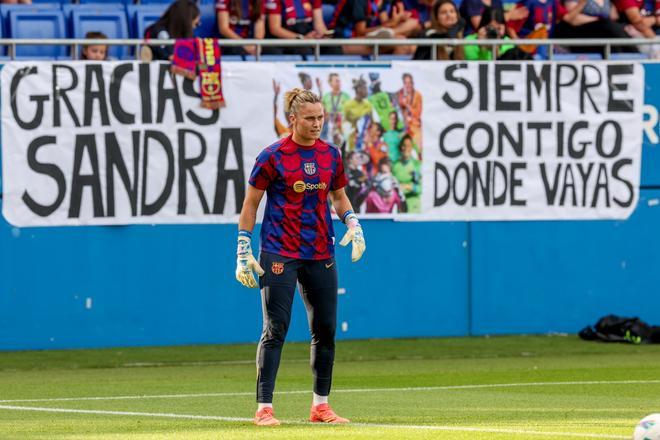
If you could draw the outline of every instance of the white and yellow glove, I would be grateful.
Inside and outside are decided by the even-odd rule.
[[[343,216],[343,220],[348,229],[340,242],[340,246],[346,246],[350,242],[352,242],[352,249],[351,256],[352,262],[358,261],[361,257],[366,249],[366,244],[361,226],[360,225],[357,216],[351,211],[347,211]]]
[[[257,282],[253,273],[253,269],[260,277],[265,273],[255,258],[252,253],[251,246],[251,234],[247,231],[239,231],[237,251],[237,257],[236,278],[240,283],[249,288],[257,287]]]

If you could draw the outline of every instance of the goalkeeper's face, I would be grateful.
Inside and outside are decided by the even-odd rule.
[[[320,103],[305,103],[299,106],[298,111],[290,116],[293,130],[300,139],[313,142],[320,137],[322,126],[323,128],[324,116],[324,112],[322,104]]]

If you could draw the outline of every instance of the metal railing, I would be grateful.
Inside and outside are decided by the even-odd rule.
[[[316,61],[320,60],[322,47],[358,46],[368,46],[373,47],[373,60],[378,61],[382,47],[401,46],[429,46],[433,49],[431,56],[435,60],[438,47],[447,46],[491,46],[494,58],[496,58],[496,47],[504,45],[548,46],[548,55],[551,60],[555,46],[577,47],[596,46],[604,47],[604,58],[609,59],[611,55],[613,46],[653,45],[660,48],[660,36],[653,39],[643,38],[604,39],[587,38],[581,39],[483,39],[479,40],[453,39],[326,39],[319,40],[251,39],[234,40],[228,39],[219,39],[221,46],[232,47],[249,46],[286,48],[287,47],[309,47],[313,49],[313,56]],[[70,38],[56,39],[14,39],[0,38],[0,46],[8,46],[10,59],[15,59],[17,46],[26,45],[44,45],[71,46],[73,59],[77,58],[79,46],[87,45],[134,46],[136,59],[139,59],[141,46],[169,46],[175,43],[174,39],[165,40],[123,39],[74,39]],[[258,61],[261,56],[258,50],[255,57]]]

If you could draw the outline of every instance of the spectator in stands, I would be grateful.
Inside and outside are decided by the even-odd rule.
[[[92,44],[88,45],[83,45],[81,53],[81,60],[102,61],[107,59],[108,46],[104,44]],[[107,39],[107,36],[101,32],[87,32],[85,36],[86,39]]]
[[[560,0],[520,0],[513,8],[526,8],[529,12],[526,18],[515,20],[510,20],[506,23],[508,36],[515,39],[519,38],[538,39],[547,39],[553,31],[556,23],[563,17],[565,10]],[[520,49],[532,55],[537,53],[547,58],[548,46],[524,45],[519,45]]]
[[[501,8],[495,7],[485,8],[480,21],[476,26],[477,32],[467,36],[465,40],[492,39],[507,39],[504,14]],[[492,45],[467,45],[464,50],[465,60],[493,60]],[[501,58],[509,51],[515,48],[512,44],[496,46],[496,57]]]
[[[405,196],[406,208],[406,212],[418,213],[421,212],[421,162],[417,160],[413,157],[413,141],[410,135],[404,135],[399,145],[400,154],[399,158],[392,166],[392,173],[399,183],[401,190]]]
[[[465,25],[465,20],[459,14],[458,9],[453,0],[436,0],[432,6],[431,17],[431,25],[421,33],[420,38],[435,39],[462,39]],[[464,60],[464,46],[452,46],[442,45],[436,47],[435,59],[442,60]],[[413,59],[420,60],[428,60],[433,59],[433,46],[419,46],[415,52]]]
[[[414,20],[415,20],[417,25],[416,31],[417,35],[425,29],[431,26],[431,12],[433,0],[403,0],[406,9],[410,11]]]
[[[330,24],[334,31],[334,38],[373,38],[384,39],[393,38],[402,39],[415,33],[418,23],[399,1],[385,0],[341,0],[337,5]],[[342,48],[345,54],[367,55],[373,52],[372,46],[363,46],[347,45]],[[381,48],[381,53],[410,54],[413,49],[409,46],[386,46]]]
[[[560,38],[629,38],[621,24],[614,21],[616,12],[609,0],[567,0],[565,4],[566,12],[561,21],[556,27],[553,37]],[[573,52],[593,52],[604,54],[604,46],[572,46],[568,48]],[[637,52],[637,47],[629,46],[611,46],[612,52]]]
[[[200,12],[199,8],[194,0],[177,0],[172,3],[161,17],[153,24],[146,29],[144,36],[146,40],[153,39],[171,39],[192,38],[194,30],[200,23]],[[173,52],[173,46],[143,46],[142,60],[147,61],[151,59],[158,60],[171,60]],[[145,48],[151,50],[146,52]]]
[[[0,3],[5,4],[32,4],[32,0],[1,0]]]
[[[490,8],[492,10],[499,10],[503,9],[503,5],[502,0],[463,0],[460,5],[459,10],[461,14],[466,21],[465,35],[473,34],[478,28],[484,12],[486,8]],[[504,23],[511,20],[515,21],[528,18],[529,12],[526,7],[519,7],[511,10],[504,14]]]
[[[321,0],[266,0],[265,6],[267,17],[267,33],[270,38],[307,40],[320,39],[325,38],[330,35],[323,19],[322,6]],[[313,47],[285,47],[276,51],[279,53],[308,55],[313,53]]]
[[[238,40],[247,38],[256,39],[263,39],[265,36],[265,5],[262,0],[250,0],[246,1],[238,0],[217,0],[216,5],[217,20],[219,33],[225,38]],[[222,47],[223,54],[256,55],[258,46],[250,45],[241,47]]]
[[[655,1],[651,5],[643,0],[613,0],[620,18],[620,22],[624,24],[624,29],[629,36],[636,38],[642,38],[644,37],[654,39],[656,36],[656,32],[660,31],[660,1]],[[640,45],[639,47],[642,52],[649,52],[656,58],[660,49],[657,45]]]
[[[408,10],[402,0],[375,0],[375,6],[372,6],[372,9],[378,9],[378,20],[383,27],[392,30],[394,35],[402,35],[406,37],[410,37],[416,35],[419,30],[419,21],[414,15],[414,11]]]

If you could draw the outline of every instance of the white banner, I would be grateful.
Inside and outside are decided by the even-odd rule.
[[[197,83],[171,76],[167,64],[126,62],[86,63],[10,62],[1,71],[2,97],[3,216],[15,226],[106,224],[236,222],[255,155],[288,131],[282,104],[284,90],[301,86],[322,94],[327,119],[323,137],[342,148],[350,183],[346,189],[355,207],[365,217],[429,220],[619,219],[628,217],[638,201],[642,136],[643,68],[632,63],[463,63],[419,62],[353,66],[298,66],[287,63],[223,63],[223,90],[228,106],[220,111],[201,109]]]

